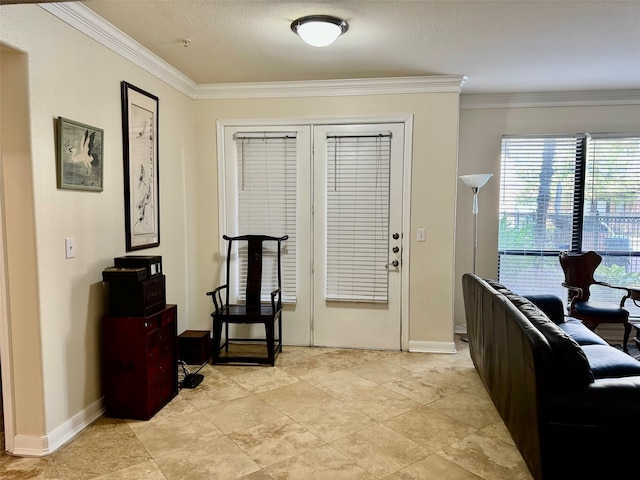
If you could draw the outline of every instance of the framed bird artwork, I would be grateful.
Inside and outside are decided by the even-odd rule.
[[[64,118],[58,117],[57,131],[58,143],[58,170],[57,180],[59,189],[68,189],[98,191],[103,191],[103,153],[104,133],[102,129]]]
[[[122,101],[124,174],[126,251],[155,247],[160,244],[158,145],[158,98],[141,89],[123,81],[121,85]]]

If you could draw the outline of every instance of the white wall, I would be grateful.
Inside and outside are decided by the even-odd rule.
[[[608,106],[574,106],[462,109],[460,115],[459,174],[493,173],[494,177],[480,190],[479,203],[477,274],[486,278],[497,278],[497,249],[501,135],[522,134],[542,134],[592,132],[629,132],[640,133],[640,105],[612,105]],[[462,274],[472,270],[473,217],[471,213],[472,192],[464,186],[458,190],[458,204],[456,224],[457,236],[455,253],[456,265],[455,324],[465,324],[461,285]]]
[[[33,402],[44,406],[44,431],[35,431],[29,418],[33,414],[25,404],[16,403],[17,448],[47,449],[66,439],[77,425],[100,410],[101,391],[99,367],[99,323],[106,306],[100,272],[113,263],[113,257],[125,255],[120,81],[125,80],[159,97],[160,144],[159,151],[161,230],[161,247],[135,253],[162,255],[164,272],[167,276],[167,301],[179,305],[179,331],[187,328],[189,311],[187,298],[188,280],[186,268],[188,233],[186,202],[186,166],[194,156],[195,129],[192,100],[70,27],[35,5],[3,5],[0,23],[0,41],[26,53],[28,60],[27,117],[31,140],[23,159],[31,162],[31,184],[24,187],[32,192],[35,253],[37,283],[31,294],[31,303],[38,308],[28,314],[39,316],[26,320],[32,329],[12,339],[14,352],[28,352],[34,361],[14,363],[15,392],[29,391]],[[99,193],[56,189],[55,122],[58,115],[104,129],[104,191]],[[64,259],[64,237],[75,237],[76,259]],[[24,385],[40,369],[42,382],[41,391]],[[9,289],[20,284],[20,273],[10,274]],[[9,322],[25,322],[11,311]],[[7,205],[18,199],[4,198]]]

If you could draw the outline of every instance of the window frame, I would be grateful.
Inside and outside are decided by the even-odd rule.
[[[597,134],[582,133],[578,134],[554,135],[506,135],[502,136],[501,157],[501,176],[504,176],[506,148],[505,142],[521,139],[576,139],[575,159],[573,169],[574,174],[573,181],[574,186],[571,222],[571,235],[568,248],[515,248],[501,245],[502,227],[498,230],[498,280],[508,285],[502,274],[503,256],[520,256],[557,257],[561,251],[566,250],[573,252],[580,252],[588,250],[594,250],[602,255],[605,260],[614,256],[622,256],[632,258],[640,258],[640,248],[637,243],[630,246],[628,250],[616,250],[592,248],[586,244],[585,233],[585,206],[587,198],[587,193],[586,189],[590,164],[594,159],[589,157],[596,154],[592,150],[595,141],[606,139],[637,139],[640,146],[640,135],[628,133],[610,134]],[[501,178],[499,201],[499,222],[502,226],[504,209],[504,189]],[[640,315],[640,310],[632,306],[634,316]],[[635,222],[640,223],[640,210],[635,215]],[[640,270],[635,267],[629,273],[640,273]],[[557,269],[562,272],[558,261]],[[566,290],[562,288],[563,294],[567,295]],[[637,173],[640,181],[640,168]]]

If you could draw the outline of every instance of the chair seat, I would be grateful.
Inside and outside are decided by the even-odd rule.
[[[233,304],[224,308],[217,314],[214,313],[212,316],[218,316],[224,319],[225,322],[242,324],[263,323],[269,319],[274,319],[279,313],[279,311],[273,312],[272,306],[269,304],[264,304],[258,307],[248,307],[245,305],[233,305]]]
[[[622,308],[595,302],[576,302],[574,305],[575,313],[581,316],[595,317],[599,317],[599,323],[617,323],[624,322],[628,317],[628,311]]]

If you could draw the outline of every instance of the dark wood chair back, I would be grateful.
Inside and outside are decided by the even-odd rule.
[[[601,323],[620,323],[624,325],[623,351],[627,352],[627,344],[631,329],[629,321],[629,312],[623,308],[626,299],[630,297],[630,292],[627,288],[609,284],[602,281],[597,281],[594,277],[594,273],[602,261],[602,257],[594,251],[589,251],[582,253],[560,252],[559,259],[566,280],[561,285],[568,289],[569,307],[569,316],[579,319],[589,328],[594,331]],[[593,284],[618,290],[624,293],[619,305],[609,305],[589,301],[591,293],[590,288]]]
[[[588,251],[583,253],[561,252],[559,258],[560,263],[564,273],[565,279],[565,284],[579,288],[582,292],[581,296],[576,290],[570,290],[569,295],[570,299],[579,295],[578,301],[588,301],[590,296],[590,287],[597,283],[594,277],[594,273],[602,261],[602,257],[597,253],[593,251]]]
[[[277,252],[276,256],[277,266],[277,288],[281,290],[281,245],[283,241],[288,239],[287,235],[280,237],[276,237],[264,235],[247,235],[232,237],[223,234],[223,238],[228,241],[226,265],[226,274],[227,282],[230,281],[233,246],[235,242],[246,242],[247,246],[247,278],[245,288],[245,303],[248,308],[257,308],[261,306],[262,302],[262,279],[264,250],[263,246],[265,242],[273,241],[277,242]],[[229,304],[229,289],[227,289],[226,296],[226,304]]]
[[[254,363],[275,365],[275,358],[282,350],[282,296],[281,281],[282,271],[281,262],[282,242],[288,239],[287,235],[276,237],[264,235],[247,235],[232,237],[223,234],[224,239],[228,242],[226,264],[226,283],[207,293],[213,299],[214,311],[211,315],[213,320],[212,363]],[[230,305],[230,292],[231,270],[234,246],[238,244],[238,262],[244,253],[242,242],[246,242],[247,279],[244,289],[245,301]],[[264,242],[277,242],[276,259],[276,285],[271,284],[268,292],[263,292],[263,266],[266,255]],[[263,324],[265,329],[265,338],[229,338],[229,324]],[[267,356],[229,354],[229,344],[234,341],[246,343],[255,342],[266,343]],[[222,349],[226,350],[224,356],[219,355]],[[222,299],[222,290],[225,290],[224,301]],[[222,332],[223,326],[225,334],[223,342]]]

